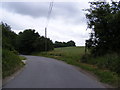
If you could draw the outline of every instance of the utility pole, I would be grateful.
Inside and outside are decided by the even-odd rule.
[[[50,17],[52,11],[53,3],[54,2],[50,2],[48,14],[46,21],[45,34],[45,50],[47,53],[47,29]]]
[[[47,28],[45,26],[45,38],[47,38]]]
[[[47,53],[47,27],[45,27],[45,50]]]

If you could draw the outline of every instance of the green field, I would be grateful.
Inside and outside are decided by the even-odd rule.
[[[70,64],[76,64],[74,63],[79,62],[81,57],[84,53],[84,47],[67,47],[63,48],[56,48],[52,51],[48,51],[47,53],[45,52],[35,54],[39,56],[44,56],[54,58],[65,61]]]
[[[62,48],[56,48],[52,51],[44,52],[36,53],[33,55],[42,56],[53,58],[64,61],[69,64],[71,64],[79,67],[85,70],[90,71],[96,75],[99,79],[100,81],[106,83],[110,84],[114,86],[118,86],[119,82],[118,81],[119,77],[118,76],[115,72],[111,72],[111,71],[105,69],[101,69],[95,65],[91,64],[82,63],[81,61],[82,57],[85,53],[84,49],[86,48],[83,47],[66,47]]]

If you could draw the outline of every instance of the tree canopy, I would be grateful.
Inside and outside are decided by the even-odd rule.
[[[38,52],[45,51],[45,48],[47,51],[52,50],[53,50],[53,45],[52,41],[48,38],[46,38],[42,36],[39,35],[37,31],[36,33],[35,30],[29,29],[25,30],[24,31],[19,33],[18,35],[17,42],[17,47],[19,52],[23,54],[31,54],[33,52]],[[46,44],[47,47],[45,47]]]
[[[107,53],[113,52],[120,53],[120,24],[119,26],[120,22],[120,2],[110,2],[112,3],[104,2],[97,1],[95,2],[90,2],[90,8],[85,11],[89,11],[88,12],[86,15],[87,20],[88,18],[88,28],[92,29],[92,31],[90,35],[90,39],[88,40],[86,40],[86,47],[90,49],[91,49],[92,54],[97,55],[95,56],[103,55]]]
[[[17,34],[15,32],[11,31],[11,27],[5,23],[1,23],[1,25],[0,25],[2,28],[2,48],[5,48],[9,50],[14,50],[16,47],[16,42]]]
[[[63,42],[55,41],[54,46],[56,48],[61,47],[65,47],[76,46],[74,41],[71,40],[67,42]]]
[[[22,54],[30,54],[34,52],[39,52],[47,50],[47,51],[52,50],[54,49],[52,40],[51,40],[48,38],[46,38],[42,36],[41,37],[37,31],[36,33],[34,29],[27,29],[22,32],[21,32],[18,34],[17,34],[11,30],[11,27],[5,23],[1,23],[1,25],[0,25],[2,28],[2,47],[5,49],[12,51],[17,51]],[[45,46],[46,44],[46,48]]]
[[[35,30],[29,29],[28,29],[24,31],[19,33],[18,35],[17,42],[17,47],[19,52],[25,54],[29,54],[34,51],[34,47],[33,44],[34,44],[36,39],[39,38],[39,34],[34,32],[36,31]]]

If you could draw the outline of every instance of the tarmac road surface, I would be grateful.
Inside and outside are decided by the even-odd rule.
[[[76,69],[74,66],[67,64],[61,61],[50,58],[35,56],[24,56],[28,58],[27,59],[26,66],[25,66],[23,71],[22,71],[16,76],[6,84],[2,87],[5,88],[105,88],[101,83],[96,80],[92,79],[92,78]]]

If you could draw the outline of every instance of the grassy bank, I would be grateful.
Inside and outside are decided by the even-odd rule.
[[[23,65],[24,67],[24,65],[21,60],[23,60],[23,58],[26,59],[22,56],[19,56],[11,51],[4,49],[3,48],[2,55],[2,77],[4,78],[11,75],[12,74],[16,71],[19,70]]]
[[[84,47],[66,47],[64,48],[56,48],[52,51],[47,52],[43,52],[34,54],[34,55],[41,56],[49,57],[64,61],[69,64],[70,64],[81,67],[82,68],[86,70],[90,71],[99,77],[100,81],[106,83],[116,86],[118,86],[118,82],[119,84],[118,79],[119,79],[118,75],[114,72],[112,72],[104,68],[100,69],[102,68],[100,68],[96,65],[91,63],[91,64],[82,63],[81,60],[81,58],[83,58],[84,53],[85,55],[84,51]]]
[[[19,56],[20,60],[26,60],[27,58],[23,56]]]
[[[52,51],[45,52],[37,53],[34,55],[43,56],[54,58],[65,61],[68,63],[72,64],[76,64],[75,63],[80,61],[80,59],[84,53],[84,47],[65,47],[61,48],[56,48]]]

